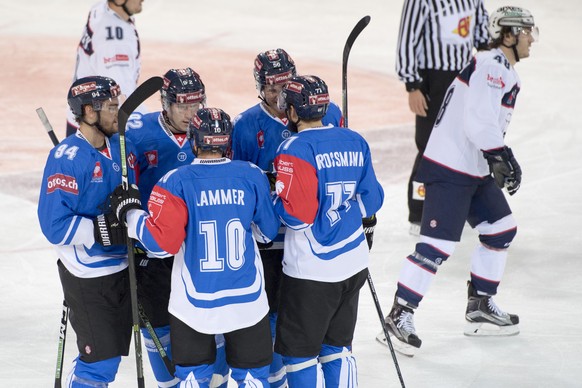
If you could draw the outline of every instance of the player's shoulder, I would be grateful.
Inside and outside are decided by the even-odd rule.
[[[89,12],[88,22],[89,26],[93,28],[105,23],[110,23],[116,19],[114,11],[109,8],[107,1],[101,1],[94,4],[91,8]]]
[[[257,104],[236,115],[233,120],[233,124],[235,127],[240,126],[246,125],[247,126],[252,124],[256,121],[258,117],[260,117],[263,112],[261,108],[260,109],[260,104]]]
[[[494,69],[498,71],[507,72],[511,71],[511,65],[509,61],[503,52],[499,49],[492,49],[478,52],[475,56],[475,61],[477,69]]]
[[[137,143],[159,136],[160,133],[163,132],[159,122],[159,119],[161,112],[146,113],[148,114],[135,113],[128,119],[126,136]]]

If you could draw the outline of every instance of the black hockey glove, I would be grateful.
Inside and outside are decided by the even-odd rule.
[[[126,238],[127,232],[123,223],[119,222],[114,213],[110,213],[108,214],[102,214],[98,216],[93,220],[94,226],[94,236],[96,242],[106,247],[114,245],[125,245],[127,242]]]
[[[272,172],[265,172],[266,175],[269,181],[271,193],[276,191],[276,174]]]
[[[362,220],[362,224],[367,242],[370,250],[371,250],[373,244],[373,240],[374,230],[377,223],[377,219],[375,214],[367,218],[363,218]]]
[[[265,250],[270,248],[273,244],[273,242],[271,241],[268,243],[261,243],[257,241],[257,245],[260,251],[261,250]]]
[[[140,197],[140,193],[137,186],[134,184],[130,185],[128,190],[123,189],[122,185],[117,186],[110,196],[110,201],[111,207],[115,213],[117,219],[125,221],[126,212],[132,209],[142,209]]]
[[[489,164],[490,170],[498,187],[502,188],[506,188],[509,194],[512,195],[516,193],[520,186],[522,174],[521,168],[515,158],[512,151],[509,147],[505,146],[504,148],[492,151],[483,151],[484,156]]]

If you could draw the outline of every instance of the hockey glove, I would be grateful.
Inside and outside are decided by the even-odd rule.
[[[489,164],[490,170],[498,187],[507,189],[508,193],[512,195],[516,193],[520,186],[522,173],[521,169],[514,156],[512,150],[506,146],[503,148],[491,151],[483,151],[484,156]]]
[[[271,241],[268,243],[261,243],[257,241],[257,245],[260,251],[261,250],[265,250],[270,248],[273,244],[273,242]]]
[[[265,172],[266,175],[269,181],[271,193],[276,191],[276,177],[275,173],[271,172]]]
[[[125,190],[122,185],[117,186],[110,196],[110,200],[111,206],[116,215],[118,220],[122,220],[125,221],[126,212],[132,209],[142,209],[140,197],[140,193],[136,185],[133,184],[129,186],[128,190]]]
[[[371,250],[373,244],[373,240],[374,230],[377,223],[377,219],[375,214],[367,218],[363,218],[362,220],[362,224],[364,231],[365,236],[370,250]]]
[[[108,214],[102,214],[93,220],[94,226],[94,236],[96,242],[106,247],[114,245],[125,245],[127,242],[126,238],[127,234],[126,228],[124,227],[123,223],[119,222],[114,213],[110,213]]]

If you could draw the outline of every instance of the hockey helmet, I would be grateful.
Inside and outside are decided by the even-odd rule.
[[[328,92],[328,88],[325,82],[317,76],[309,75],[304,76],[298,76],[294,77],[285,84],[278,100],[278,108],[286,111],[289,105],[293,105],[299,118],[305,120],[318,120],[324,117],[327,111],[330,102],[330,98]]]
[[[191,143],[193,142],[200,150],[220,150],[224,153],[228,151],[231,145],[232,123],[229,115],[222,110],[217,108],[202,108],[193,116],[188,127],[187,136]]]
[[[296,70],[294,62],[285,50],[278,48],[259,53],[255,59],[253,71],[257,89],[260,93],[263,86],[267,85],[280,84],[284,83],[296,75]]]
[[[204,104],[206,99],[205,91],[205,87],[200,77],[195,71],[189,68],[183,69],[172,69],[166,72],[163,78],[163,84],[160,91],[164,110],[168,110],[171,103],[189,104],[193,104],[197,103]]]
[[[122,95],[119,85],[111,78],[100,76],[90,76],[76,80],[71,86],[67,98],[68,104],[73,114],[77,117],[83,116],[83,105],[91,105],[96,112],[102,109],[103,102]]]
[[[492,40],[495,40],[501,38],[503,27],[508,27],[513,35],[517,35],[525,28],[531,29],[534,39],[537,40],[538,34],[538,30],[535,25],[533,16],[530,11],[524,8],[512,6],[504,6],[499,8],[490,16],[488,29]]]

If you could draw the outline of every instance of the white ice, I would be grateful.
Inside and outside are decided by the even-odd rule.
[[[416,329],[424,343],[414,358],[397,357],[407,387],[581,387],[582,339],[578,330],[582,324],[582,239],[579,227],[582,222],[582,170],[580,162],[582,134],[579,115],[582,59],[580,39],[582,4],[579,0],[521,0],[513,4],[498,0],[485,0],[489,12],[501,5],[521,5],[531,9],[540,28],[540,42],[533,44],[531,57],[516,65],[523,83],[507,138],[524,170],[522,189],[509,200],[520,229],[511,248],[506,271],[496,302],[505,310],[520,315],[520,335],[506,338],[469,338],[462,335],[470,254],[477,240],[474,231],[467,229],[454,254],[441,268],[430,291],[416,314]],[[353,25],[364,15],[371,15],[373,20],[357,41],[350,56],[350,71],[369,71],[394,78],[394,51],[402,3],[398,0],[335,0],[274,2],[265,0],[218,0],[210,2],[179,0],[147,0],[137,20],[142,43],[154,40],[195,45],[208,39],[218,47],[255,52],[274,47],[284,47],[295,56],[334,65],[339,75],[343,45]],[[36,214],[36,202],[43,165],[26,166],[27,146],[49,147],[38,122],[38,139],[18,144],[20,127],[12,126],[2,128],[2,143],[14,142],[14,149],[7,151],[11,158],[22,158],[22,169],[0,172],[0,254],[0,385],[8,387],[53,387],[62,294],[56,268],[54,252],[40,232]],[[370,270],[385,314],[389,311],[401,262],[414,248],[415,238],[409,236],[405,195],[408,169],[414,159],[412,115],[406,125],[360,128],[355,118],[349,126],[363,133],[372,146],[377,172],[385,188],[386,202],[379,214]],[[30,36],[78,38],[92,0],[11,1],[0,0],[0,39],[21,39],[23,45]],[[359,317],[353,347],[357,359],[360,387],[400,387],[390,352],[374,340],[381,327],[367,285],[361,293]],[[21,101],[10,97],[12,92],[0,85],[0,121],[11,115],[31,116],[36,112],[19,109]],[[132,347],[111,387],[137,386]],[[70,329],[66,349],[66,368],[75,355],[75,336]],[[146,359],[144,363],[146,387],[156,387]],[[31,91],[24,94],[41,106],[44,98]],[[229,68],[228,58],[217,58],[217,69]],[[11,61],[12,52],[1,52],[2,64]],[[399,89],[374,96],[378,101]],[[352,84],[354,94],[367,92]],[[62,135],[61,120],[55,125]],[[69,75],[72,71],[70,67],[61,70]]]

